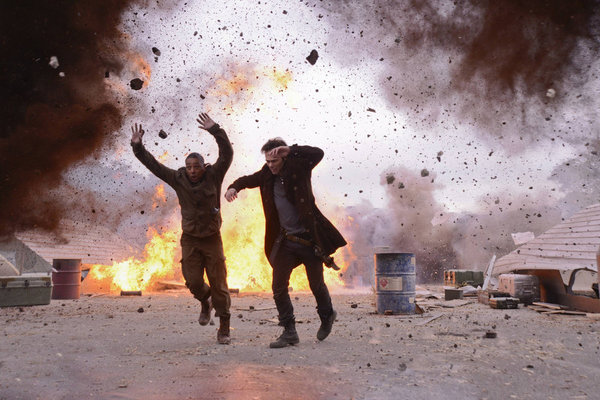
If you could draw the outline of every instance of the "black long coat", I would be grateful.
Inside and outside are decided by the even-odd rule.
[[[346,242],[340,233],[333,225],[320,211],[316,205],[311,184],[311,176],[312,170],[321,160],[324,154],[322,150],[316,147],[292,145],[288,156],[280,172],[283,182],[286,196],[291,203],[296,206],[299,212],[301,222],[312,238],[327,255],[334,253],[337,248],[344,246]],[[251,175],[243,176],[234,181],[228,188],[233,188],[238,192],[246,188],[260,187],[261,196],[266,223],[265,238],[265,251],[268,259],[275,242],[280,232],[280,223],[274,199],[274,183],[275,177],[265,163],[262,169]]]

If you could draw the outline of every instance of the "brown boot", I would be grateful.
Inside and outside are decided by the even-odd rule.
[[[230,317],[229,315],[227,316],[221,316],[220,319],[220,326],[217,333],[217,340],[219,344],[223,344],[227,345],[231,343],[230,334]]]
[[[208,324],[210,322],[211,318],[211,312],[213,308],[212,306],[212,302],[210,298],[207,299],[202,301],[201,302],[201,312],[199,317],[199,321],[200,325],[204,326]]]

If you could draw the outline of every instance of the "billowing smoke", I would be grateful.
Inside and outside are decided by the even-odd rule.
[[[349,226],[343,226],[344,234],[352,243],[351,254],[343,255],[350,262],[345,278],[347,282],[356,282],[355,276],[359,276],[362,283],[372,283],[374,275],[373,256],[381,246],[399,252],[415,253],[417,261],[416,273],[418,282],[442,283],[443,271],[454,268],[484,270],[493,254],[503,256],[516,248],[512,233],[532,232],[537,236],[560,221],[561,213],[548,193],[535,193],[531,195],[506,195],[501,198],[487,196],[480,199],[481,211],[469,213],[450,213],[433,197],[436,189],[435,175],[426,170],[414,171],[398,166],[382,173],[380,179],[386,190],[387,205],[383,208],[375,208],[368,202],[344,209],[350,220]]]
[[[451,225],[438,223],[448,219],[444,209],[434,198],[434,190],[436,189],[435,176],[426,170],[415,172],[403,167],[396,167],[381,174],[381,184],[386,187],[387,207],[378,210],[368,203],[347,208],[346,212],[353,222],[345,234],[352,243],[352,252],[357,255],[372,254],[380,247],[387,247],[394,251],[414,253],[418,261],[417,275],[418,281],[435,281],[440,271],[456,264],[456,256],[452,247],[452,238],[454,229]],[[354,263],[346,273],[349,280],[355,275],[361,276],[363,283],[368,282],[372,272],[370,264],[363,262]]]
[[[330,52],[337,55],[336,61],[349,66],[368,61],[379,78],[379,90],[391,106],[407,119],[410,130],[426,132],[447,153],[446,132],[455,131],[480,139],[492,148],[500,147],[503,155],[507,157],[544,146],[570,146],[581,150],[579,155],[555,168],[552,179],[559,184],[557,188],[529,187],[521,181],[514,182],[514,192],[504,187],[500,192],[476,193],[478,208],[451,216],[433,199],[434,184],[425,184],[416,171],[411,174],[417,179],[416,192],[394,186],[407,172],[395,168],[395,182],[390,184],[390,171],[382,172],[382,182],[386,187],[388,208],[371,210],[368,205],[352,208],[350,213],[367,237],[355,237],[365,253],[372,254],[374,246],[381,244],[416,253],[422,281],[438,280],[441,270],[455,267],[484,269],[493,253],[501,256],[516,248],[510,233],[531,231],[537,236],[567,216],[600,199],[598,152],[599,123],[596,117],[598,106],[598,55],[600,48],[600,2],[547,0],[523,1],[415,1],[376,0],[372,2],[335,2],[322,6],[332,26]],[[519,162],[508,158],[498,161],[498,166]],[[532,163],[530,178],[538,173]],[[489,175],[494,180],[501,170]]]
[[[587,111],[597,109],[596,90],[587,83],[595,79],[598,66],[600,2],[591,0],[575,1],[548,0],[470,1],[453,2],[436,0],[419,1],[376,0],[372,2],[345,2],[326,7],[330,18],[340,28],[332,31],[332,42],[338,40],[339,32],[355,39],[340,46],[338,61],[345,64],[368,61],[376,64],[382,91],[391,104],[403,110],[416,126],[423,128],[436,127],[443,120],[447,125],[452,121],[461,124],[460,129],[474,129],[489,140],[499,140],[509,150],[522,151],[524,142],[536,142],[542,137],[560,137],[566,141],[574,141],[597,130],[598,124]],[[352,57],[347,57],[348,46],[353,44]]]
[[[572,214],[591,204],[600,203],[600,145],[599,132],[584,143],[582,150],[577,156],[555,167],[553,172],[552,177],[558,183],[561,190],[567,194],[561,201],[561,208],[568,210],[568,214]]]
[[[105,83],[112,74],[118,74],[122,69],[125,37],[117,28],[123,11],[132,1],[109,0],[77,2],[71,1],[26,1],[4,2],[0,5],[2,56],[3,60],[0,67],[0,85],[3,89],[0,112],[0,235],[35,226],[52,230],[69,206],[53,191],[61,182],[63,173],[71,166],[111,146],[122,121],[124,110],[112,96]],[[85,200],[80,192],[73,190],[73,199]],[[96,178],[92,174],[89,184]]]

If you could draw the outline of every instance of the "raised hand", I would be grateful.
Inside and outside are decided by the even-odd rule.
[[[275,148],[271,150],[267,153],[267,156],[271,157],[280,158],[284,158],[288,156],[290,152],[290,148],[287,146],[281,146]]]
[[[207,113],[200,113],[198,116],[197,123],[198,121],[200,129],[208,130],[215,125],[215,122],[209,117]]]
[[[131,142],[134,143],[141,143],[142,139],[143,136],[145,132],[143,129],[141,123],[138,127],[138,125],[136,122],[135,125],[130,129],[132,129],[132,133]]]

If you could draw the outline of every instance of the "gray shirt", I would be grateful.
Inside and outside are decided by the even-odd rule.
[[[274,189],[274,200],[281,226],[288,234],[297,234],[307,231],[301,224],[298,210],[286,197],[282,178],[279,176],[275,176]]]

